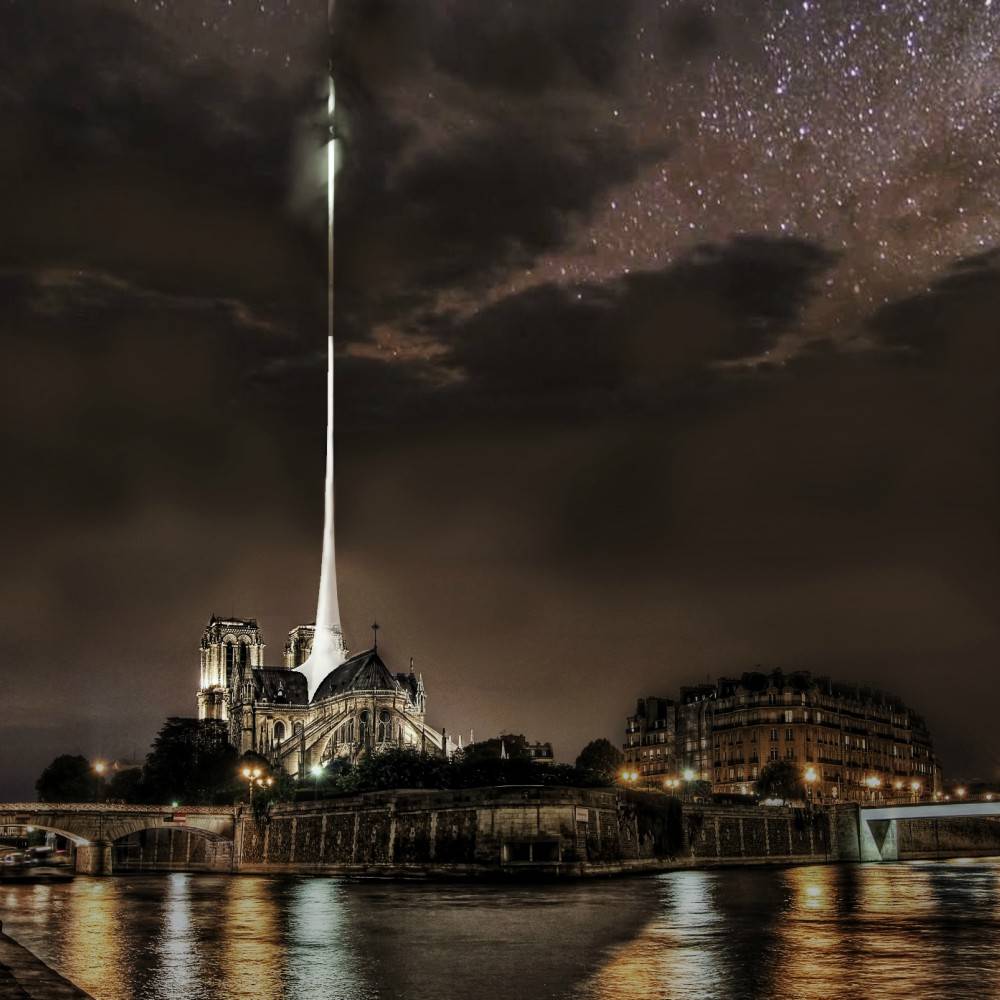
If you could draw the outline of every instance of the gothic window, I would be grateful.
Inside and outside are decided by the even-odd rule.
[[[225,665],[228,678],[235,664],[235,652],[234,643],[231,641],[225,641]]]
[[[392,734],[391,717],[388,711],[383,710],[379,715],[378,732],[378,742],[382,743],[391,740]]]
[[[363,710],[359,717],[359,742],[365,745],[368,741],[368,736],[370,728],[370,714],[367,710]]]
[[[239,644],[239,663],[241,667],[246,667],[249,662],[249,643],[245,640],[241,640]]]
[[[284,740],[286,733],[285,724],[281,721],[276,721],[274,724],[274,740],[279,743]]]

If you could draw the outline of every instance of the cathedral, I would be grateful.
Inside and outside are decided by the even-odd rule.
[[[405,746],[447,756],[455,749],[448,738],[425,724],[426,696],[422,677],[409,673],[393,673],[382,660],[377,647],[377,625],[373,627],[373,647],[352,657],[346,647],[341,627],[335,565],[333,463],[333,337],[328,337],[328,410],[324,533],[316,622],[290,630],[281,666],[265,666],[263,637],[255,619],[211,617],[203,633],[200,650],[201,672],[197,701],[199,718],[228,721],[231,741],[240,753],[258,752],[292,775],[306,776],[311,768],[339,758],[354,761],[363,753],[392,745]]]
[[[376,646],[352,657],[343,649],[344,659],[322,679],[311,696],[302,666],[312,653],[316,625],[301,625],[289,631],[281,666],[265,666],[263,636],[255,619],[212,616],[201,637],[201,684],[197,695],[199,719],[224,719],[229,725],[231,743],[241,752],[257,751],[290,774],[306,775],[313,766],[338,758],[356,759],[362,752],[392,744],[414,747],[432,753],[450,753],[451,740],[425,724],[426,695],[422,677],[409,673],[393,673],[382,660]]]

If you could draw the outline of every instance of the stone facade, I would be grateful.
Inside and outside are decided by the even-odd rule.
[[[786,675],[777,670],[771,674],[749,673],[713,684],[681,689],[680,699],[640,698],[636,713],[627,719],[624,749],[626,768],[637,773],[641,785],[659,785],[668,780],[690,778],[709,781],[716,793],[749,794],[764,765],[782,759],[816,775],[810,793],[825,801],[880,801],[886,798],[932,798],[940,789],[940,770],[925,721],[892,695],[798,672]]]

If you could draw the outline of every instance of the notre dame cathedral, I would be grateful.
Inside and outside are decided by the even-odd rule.
[[[212,617],[201,636],[201,682],[197,697],[199,718],[228,720],[231,742],[240,752],[257,751],[291,774],[306,775],[311,767],[338,757],[354,759],[363,751],[391,744],[410,746],[434,753],[450,753],[450,740],[425,724],[426,695],[422,678],[412,673],[391,673],[375,647],[354,656],[348,656],[327,675],[309,698],[306,675],[298,670],[312,651],[315,625],[300,625],[289,632],[281,666],[265,666],[263,637],[255,619]]]

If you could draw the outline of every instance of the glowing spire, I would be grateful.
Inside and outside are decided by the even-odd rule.
[[[346,659],[347,653],[341,628],[336,575],[335,544],[334,465],[334,189],[336,163],[336,146],[333,130],[335,95],[332,73],[329,80],[328,111],[330,132],[326,149],[327,165],[328,255],[328,317],[327,428],[324,527],[320,581],[314,638],[310,655],[297,669],[305,674],[310,701],[323,679]]]

